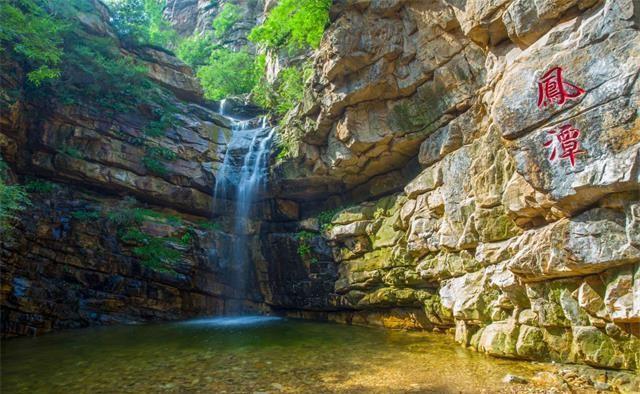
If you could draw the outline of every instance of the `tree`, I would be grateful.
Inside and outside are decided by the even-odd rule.
[[[240,8],[236,5],[231,3],[224,4],[220,13],[216,17],[213,21],[212,24],[214,31],[214,36],[219,39],[223,38],[223,37],[241,18],[241,12]]]
[[[112,15],[112,22],[118,33],[123,39],[131,43],[138,44],[145,44],[149,42],[150,36],[149,29],[150,19],[145,9],[145,0],[110,0]]]
[[[0,26],[0,52],[4,57],[4,52],[10,52],[10,56],[18,60],[25,69],[28,80],[34,85],[39,86],[45,81],[59,77],[61,71],[58,67],[62,59],[63,33],[67,30],[68,25],[50,15],[47,6],[53,3],[42,0],[4,0],[0,5],[0,18],[2,22]]]
[[[332,0],[281,0],[275,8],[271,11],[263,24],[254,28],[249,35],[249,39],[256,43],[262,44],[270,48],[287,48],[291,50],[299,49],[308,46],[314,48],[318,47],[326,26],[330,23],[329,12]]]
[[[138,45],[142,45],[149,44],[169,48],[174,48],[177,44],[178,36],[169,23],[163,17],[163,12],[166,5],[166,0],[107,0],[112,12],[112,22],[120,37],[127,42]]]
[[[207,64],[213,50],[218,47],[214,42],[211,31],[201,37],[197,35],[182,40],[176,50],[176,53],[179,58],[194,69]]]
[[[208,99],[217,100],[224,98],[228,96],[249,93],[255,84],[256,80],[254,61],[254,57],[245,50],[241,50],[236,52],[226,49],[216,49],[212,51],[208,64],[202,67],[198,70],[197,75],[201,82],[205,91],[205,95]]]
[[[176,48],[178,40],[178,35],[167,20],[164,19],[163,14],[166,4],[166,0],[144,0],[144,7],[149,19],[149,24],[148,28],[149,34],[149,42],[153,45],[169,48]]]

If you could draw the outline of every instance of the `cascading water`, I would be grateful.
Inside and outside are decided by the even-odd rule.
[[[236,291],[239,297],[245,298],[248,283],[250,255],[248,244],[248,234],[250,230],[250,215],[257,196],[263,191],[266,186],[268,171],[268,161],[275,129],[268,126],[266,118],[246,120],[238,120],[224,114],[224,99],[220,105],[220,114],[228,118],[232,124],[232,132],[231,139],[228,143],[223,163],[217,173],[214,191],[214,211],[219,214],[228,204],[223,203],[223,199],[235,201],[235,210],[233,217],[233,244],[231,248],[231,259],[233,276],[231,284]]]

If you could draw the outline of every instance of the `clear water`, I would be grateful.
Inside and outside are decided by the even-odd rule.
[[[371,328],[263,317],[232,317],[226,318],[201,319],[178,323],[111,327],[67,331],[34,338],[17,338],[2,342],[2,393],[243,393],[268,392],[307,393],[397,393],[406,392],[441,393],[515,392],[520,388],[500,383],[505,374],[510,373],[527,377],[548,366],[493,358],[466,350],[455,344],[450,337],[441,334],[393,331]]]

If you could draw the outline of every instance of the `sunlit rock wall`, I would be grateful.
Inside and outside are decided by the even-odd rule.
[[[459,343],[496,356],[578,362],[606,368],[637,369],[640,365],[640,125],[638,120],[640,45],[640,3],[633,1],[517,1],[451,0],[399,1],[338,2],[339,13],[325,36],[316,63],[313,91],[284,130],[301,139],[292,159],[279,165],[281,193],[304,204],[306,199],[319,198],[345,202],[369,200],[346,208],[334,216],[331,224],[315,233],[332,245],[337,279],[324,305],[298,313],[304,316],[323,309],[331,319],[358,324],[451,330]],[[540,78],[554,67],[563,67],[564,86],[572,97],[563,104],[538,105]],[[565,157],[554,131],[567,123],[580,130],[574,165]],[[408,172],[417,159],[421,169],[416,176]],[[307,268],[324,258],[304,258]]]

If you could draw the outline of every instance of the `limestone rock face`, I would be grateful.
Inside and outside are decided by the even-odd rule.
[[[122,52],[146,68],[149,80],[164,89],[156,103],[138,105],[117,113],[89,101],[70,104],[55,99],[45,105],[32,102],[21,96],[14,100],[3,94],[2,107],[15,109],[1,112],[0,150],[5,160],[17,166],[21,172],[51,177],[98,188],[112,193],[131,194],[142,200],[197,214],[209,215],[212,205],[210,195],[218,166],[222,163],[230,129],[228,122],[204,102],[201,89],[190,68],[168,52],[150,47],[128,48],[120,47]],[[98,1],[93,13],[78,15],[91,39],[99,39],[106,34],[117,39],[112,27],[103,21],[109,18],[107,10]],[[20,71],[17,67],[2,80],[3,88],[11,88],[20,92]],[[166,115],[170,121],[150,136],[149,131],[158,121],[156,113],[167,112],[167,108],[174,108]],[[162,151],[170,160],[153,157],[151,150]],[[152,170],[161,165],[164,171]]]
[[[338,275],[333,289],[335,298],[324,310],[346,309],[352,315],[399,309],[421,315],[426,328],[455,327],[456,341],[496,356],[584,363],[605,368],[638,369],[640,349],[639,276],[640,123],[638,115],[640,43],[638,2],[623,0],[584,1],[454,0],[408,1],[340,2],[318,52],[312,92],[286,127],[301,139],[294,159],[279,164],[281,184],[299,186],[288,197],[298,199],[337,194],[343,200],[360,202],[337,212],[323,234],[333,249]],[[547,82],[550,74],[566,96],[555,97]]]
[[[265,7],[263,0],[236,0],[232,1],[226,0],[213,1],[209,0],[167,0],[164,12],[164,16],[180,36],[184,37],[205,35],[213,30],[212,22],[222,10],[226,4],[230,3],[237,6],[241,13],[240,18],[225,35],[219,43],[232,48],[237,49],[248,44],[247,36],[262,15]]]

